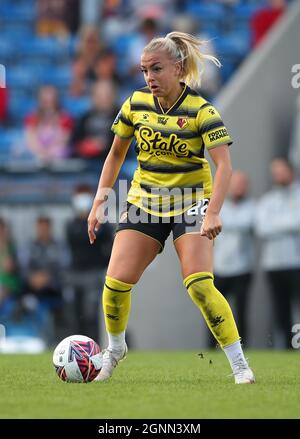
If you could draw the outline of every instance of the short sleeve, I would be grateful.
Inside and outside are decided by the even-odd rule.
[[[214,106],[209,103],[205,103],[200,109],[197,116],[197,121],[198,131],[203,140],[204,146],[208,149],[222,145],[227,144],[229,145],[232,144],[232,140],[223,122],[219,113]]]
[[[133,137],[135,129],[132,120],[131,107],[130,102],[130,98],[128,98],[124,103],[121,108],[115,119],[111,128],[113,132],[117,135],[122,138],[129,138]]]

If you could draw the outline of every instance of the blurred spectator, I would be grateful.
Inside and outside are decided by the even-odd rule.
[[[255,203],[253,199],[249,197],[249,182],[248,177],[243,171],[235,171],[232,176],[228,193],[228,196],[223,205],[221,215],[223,225],[222,232],[216,240],[215,244],[214,269],[216,286],[229,300],[234,299],[235,309],[235,316],[240,335],[244,343],[248,342],[247,321],[248,297],[250,285],[254,268],[254,227]]]
[[[151,18],[144,18],[140,24],[138,31],[129,48],[128,58],[129,62],[129,67],[130,75],[133,79],[134,83],[133,87],[141,87],[145,85],[145,81],[141,72],[140,63],[140,58],[144,47],[154,38],[159,36],[159,28],[158,23],[155,19]]]
[[[104,19],[118,15],[121,7],[122,7],[122,3],[125,3],[121,0],[106,0],[102,2],[101,14],[102,18],[106,18]]]
[[[37,32],[41,35],[49,35],[54,34],[58,36],[65,36],[70,32],[75,34],[78,28],[80,17],[80,0],[37,0],[37,21],[36,26]]]
[[[0,309],[5,301],[10,299],[19,294],[21,285],[17,262],[16,255],[15,247],[11,238],[8,226],[4,220],[0,217]]]
[[[209,36],[202,32],[201,25],[201,20],[195,21],[193,17],[188,15],[175,16],[173,23],[173,30],[176,31],[188,33],[196,36],[201,41],[203,41],[202,52],[213,56],[217,56],[215,48],[213,42],[209,37]],[[206,62],[203,66],[203,71],[201,79],[201,85],[198,91],[204,98],[209,100],[214,98],[218,91],[221,85],[220,69],[212,62]]]
[[[54,239],[51,220],[47,217],[41,216],[36,221],[36,234],[35,239],[28,244],[21,254],[22,267],[26,283],[24,290],[26,294],[30,294],[34,296],[46,307],[55,310],[60,303],[61,295],[62,274],[67,262],[66,250]]]
[[[42,86],[39,91],[38,102],[38,107],[37,111],[27,116],[25,120],[25,133],[26,145],[32,156],[41,161],[50,162],[55,159],[65,158],[70,156],[70,137],[73,126],[73,122],[70,116],[60,108],[58,93],[56,87],[49,86]]]
[[[272,27],[284,13],[286,9],[286,0],[268,0],[270,6],[259,10],[253,16],[250,24],[252,32],[252,44],[254,47],[261,43],[266,35]]]
[[[8,97],[7,88],[4,88],[0,87],[0,124],[3,123],[5,123],[7,121],[8,111]]]
[[[95,64],[101,54],[103,47],[97,27],[89,24],[82,27],[79,32],[79,41],[72,69],[73,75],[72,82],[70,88],[70,95],[77,96],[87,93],[91,84],[96,80]]]
[[[172,0],[145,0],[142,2],[138,0],[126,0],[127,6],[127,11],[132,15],[134,14],[136,18],[144,19],[151,18],[155,20],[162,18],[163,16],[167,14],[170,16],[173,14],[176,3]]]
[[[93,191],[88,185],[79,185],[74,194],[72,201],[75,216],[67,225],[66,230],[66,234],[71,254],[71,269],[69,282],[75,291],[73,327],[71,331],[88,335],[96,339],[98,338],[98,314],[96,311],[99,307],[99,292],[103,283],[105,274],[111,251],[113,235],[111,226],[108,224],[102,224],[98,233],[98,238],[93,245],[90,245],[87,233],[87,218],[94,198]]]
[[[274,308],[274,318],[271,322],[274,324],[273,343],[276,348],[286,348],[291,347],[291,332],[293,324],[292,317],[293,303],[297,295],[299,299],[300,271],[300,182],[296,181],[294,171],[290,164],[284,158],[275,158],[271,164],[271,171],[273,183],[273,188],[262,197],[257,206],[256,231],[262,242],[262,267],[266,272],[270,284],[272,301]]]
[[[35,239],[28,243],[24,249],[20,253],[20,260],[22,267],[24,282],[22,300],[20,303],[20,309],[24,311],[24,316],[30,316],[39,322],[41,332],[44,327],[44,322],[47,321],[47,336],[46,340],[49,345],[53,344],[57,341],[62,326],[64,326],[63,316],[62,285],[62,273],[68,262],[66,248],[55,240],[53,236],[52,224],[50,218],[41,215],[36,221],[36,234]]]
[[[117,112],[115,104],[116,100],[116,91],[113,83],[109,80],[100,80],[94,85],[92,94],[93,106],[89,111],[82,116],[75,127],[73,139],[72,143],[74,144],[75,154],[83,158],[102,158],[104,159],[111,145],[113,138],[113,134],[110,129],[114,117]]]
[[[95,73],[97,80],[108,80],[113,81],[116,86],[120,85],[121,79],[117,72],[117,58],[115,53],[111,49],[107,48],[102,50],[98,58],[95,63]]]

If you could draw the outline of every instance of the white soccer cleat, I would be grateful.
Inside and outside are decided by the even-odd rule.
[[[239,359],[233,363],[233,373],[235,380],[235,384],[251,384],[255,383],[255,377],[253,372],[249,366],[247,362],[246,362]]]
[[[103,362],[101,370],[97,377],[93,380],[96,381],[104,381],[108,380],[112,376],[114,369],[118,364],[118,363],[126,358],[128,351],[127,345],[125,343],[125,347],[124,350],[120,351],[111,350],[107,349],[103,351]]]

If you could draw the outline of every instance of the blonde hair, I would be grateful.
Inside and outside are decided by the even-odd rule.
[[[204,68],[204,64],[206,60],[212,61],[216,66],[221,67],[220,61],[216,57],[201,52],[200,47],[207,43],[198,39],[190,34],[182,32],[171,32],[164,37],[154,38],[144,48],[143,52],[154,52],[158,50],[164,50],[175,63],[181,63],[182,69],[182,79],[189,85],[199,87],[201,83],[201,78]]]

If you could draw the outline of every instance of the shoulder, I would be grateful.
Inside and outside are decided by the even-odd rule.
[[[213,105],[205,99],[201,94],[200,91],[198,91],[188,86],[187,87],[186,91],[187,95],[186,98],[188,102],[189,106],[192,106],[198,109],[199,112],[202,108],[204,108],[209,106]]]
[[[149,88],[148,87],[144,87],[139,89],[134,90],[132,94],[129,99],[130,99],[130,102],[147,101],[152,98],[152,94]]]

